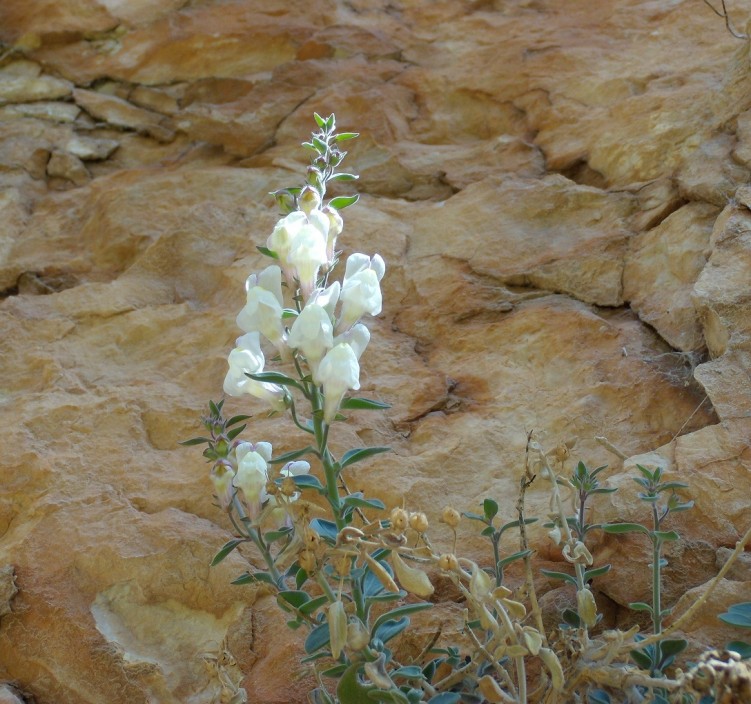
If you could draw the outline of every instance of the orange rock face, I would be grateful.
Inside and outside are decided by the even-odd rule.
[[[244,687],[250,702],[304,702],[313,680],[299,661],[300,640],[261,589],[228,584],[259,557],[242,549],[216,568],[207,566],[233,529],[213,501],[205,462],[177,442],[196,435],[206,402],[219,398],[247,275],[265,265],[255,246],[265,244],[278,215],[267,193],[301,179],[313,111],[336,114],[341,128],[362,133],[352,144],[347,167],[360,175],[361,202],[344,213],[343,252],[380,252],[387,262],[383,312],[372,324],[373,339],[362,360],[362,394],[392,404],[385,414],[357,414],[331,432],[335,452],[368,444],[394,447],[352,470],[349,486],[425,513],[434,527],[445,503],[470,511],[492,496],[512,521],[529,430],[541,432],[546,447],[576,439],[571,461],[610,465],[607,482],[621,490],[594,503],[593,520],[647,520],[630,478],[635,464],[661,464],[697,506],[672,522],[684,540],[667,554],[666,596],[670,604],[702,592],[735,541],[751,524],[751,190],[751,75],[747,43],[735,39],[702,3],[521,1],[412,3],[375,0],[244,1],[4,0],[0,6],[0,424],[0,698],[49,704],[228,703]],[[610,599],[609,620],[629,619],[624,604],[649,596],[646,545],[593,535],[595,562],[615,565],[592,589]],[[716,605],[685,633],[699,646],[720,646],[737,636],[713,618],[716,611],[748,597],[748,574],[738,569],[723,580]],[[306,445],[289,418],[271,419],[251,400],[228,399],[229,411],[255,414],[245,439],[271,441],[279,454]],[[549,493],[540,479],[527,492],[527,515],[547,516]],[[529,538],[546,566],[563,560],[541,528]],[[464,525],[461,544],[472,559],[491,559]],[[621,460],[594,437],[603,436],[628,459]],[[452,539],[438,527],[435,542]]]

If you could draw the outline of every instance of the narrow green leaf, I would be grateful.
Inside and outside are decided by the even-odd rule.
[[[629,608],[636,611],[643,611],[652,612],[652,606],[644,602],[632,602],[628,604]]]
[[[652,669],[653,665],[652,658],[647,654],[639,650],[631,650],[630,654],[632,658],[640,668],[648,671]]]
[[[334,678],[339,678],[346,670],[350,666],[346,663],[343,663],[323,671],[320,674],[325,677]]]
[[[420,603],[408,604],[396,608],[381,615],[375,622],[371,630],[374,635],[379,627],[389,620],[393,620],[398,617],[402,617],[408,614],[415,613],[432,607],[433,604],[426,602],[418,602]]]
[[[246,573],[231,582],[234,585],[242,585],[260,582],[264,582],[275,586],[275,583],[271,575],[265,572],[257,572],[252,574]]]
[[[350,450],[344,454],[340,462],[340,465],[342,469],[350,465],[372,456],[378,454],[390,451],[391,447],[369,447]]]
[[[397,620],[391,619],[381,622],[379,626],[373,628],[373,638],[379,638],[384,644],[401,633],[408,627],[410,620],[408,616],[404,616]],[[380,618],[377,623],[381,621]]]
[[[287,590],[278,592],[277,599],[279,606],[288,611],[287,605],[291,606],[296,609],[310,601],[310,596],[305,591],[299,590]]]
[[[605,574],[610,571],[612,565],[608,564],[603,566],[585,571],[584,576],[584,581],[586,582],[595,577]]]
[[[316,452],[312,446],[308,446],[303,449],[291,451],[278,456],[270,461],[270,464],[283,464],[297,459],[307,454]]]
[[[325,489],[318,478],[313,475],[299,475],[291,477],[297,487],[301,489],[313,489],[321,493],[325,493]]]
[[[210,442],[210,438],[201,437],[197,437],[189,440],[179,442],[180,445],[187,446],[192,446],[196,445]]]
[[[335,135],[335,141],[339,142],[349,140],[358,137],[360,133],[347,132],[343,132]]]
[[[492,526],[488,526],[482,530],[481,533],[482,536],[487,537],[494,535],[495,531],[494,527]]]
[[[286,386],[290,386],[302,390],[301,386],[297,381],[282,373],[278,372],[260,372],[258,373],[245,373],[245,376],[254,380],[268,383],[272,383]]]
[[[326,120],[318,114],[319,113],[314,112],[314,118],[319,128],[324,129],[326,125]]]
[[[356,203],[359,199],[359,193],[351,196],[342,196],[334,198],[330,200],[328,205],[338,210],[341,210],[347,207]]]
[[[326,132],[330,133],[333,132],[336,126],[335,116],[334,112],[326,119],[324,128]]]
[[[616,523],[612,524],[606,524],[602,526],[604,532],[612,534],[617,534],[633,532],[638,532],[649,535],[650,531],[642,525],[634,523]]]
[[[215,566],[222,562],[229,554],[241,544],[245,542],[248,539],[243,538],[239,539],[234,539],[229,541],[219,550],[211,561],[210,566]]]
[[[378,401],[356,397],[344,399],[340,405],[340,409],[349,410],[379,410],[391,408],[389,404]]]
[[[571,575],[565,573],[543,569],[539,571],[544,575],[552,579],[562,580],[572,584],[576,586],[577,582],[575,577]]]
[[[364,499],[361,495],[353,494],[346,497],[342,500],[342,505],[361,508],[385,509],[385,505],[380,499]]]
[[[477,520],[486,523],[486,521],[485,517],[476,513],[470,512],[462,512],[462,515],[471,520]]]
[[[354,174],[343,172],[341,172],[329,177],[328,181],[353,181],[359,179],[359,176]]]
[[[520,551],[516,552],[502,559],[498,563],[498,567],[504,567],[508,564],[517,560],[522,559],[532,554],[534,552],[530,549]]]
[[[683,651],[688,646],[688,642],[684,639],[664,639],[660,641],[660,650],[663,658],[675,656]]]
[[[311,521],[310,526],[324,539],[331,542],[335,542],[338,535],[338,530],[336,525],[334,522],[323,519],[316,518]]]
[[[268,543],[272,543],[276,541],[289,536],[293,532],[293,528],[286,527],[275,531],[270,531],[264,534],[264,540]]]
[[[277,260],[279,259],[279,255],[274,251],[264,246],[256,246],[257,250],[264,255]]]
[[[214,403],[214,402],[210,400],[209,402],[209,406],[211,414],[215,416],[219,416],[220,414],[221,403],[218,405]]]
[[[244,431],[247,426],[248,425],[244,424],[231,430],[227,434],[227,436],[230,441],[235,439],[238,435]]]
[[[228,428],[229,427],[243,421],[250,419],[253,416],[247,415],[236,415],[229,419],[226,424]]]
[[[521,521],[515,520],[504,524],[500,529],[498,533],[502,535],[506,530],[513,528],[519,527]],[[537,522],[539,518],[525,518],[524,521],[524,525],[528,525]],[[555,524],[550,523],[549,527],[551,527]]]
[[[562,617],[565,623],[578,629],[581,625],[581,620],[579,616],[576,612],[571,609],[564,609],[562,613]]]
[[[679,539],[678,533],[674,531],[654,531],[653,534],[655,537],[664,542],[675,541]]]
[[[423,673],[421,668],[415,664],[410,666],[403,666],[390,673],[391,678],[418,679],[423,679]]]
[[[324,595],[310,600],[303,604],[299,607],[299,611],[303,614],[309,615],[315,612],[319,608],[324,605],[328,602],[328,598]]]

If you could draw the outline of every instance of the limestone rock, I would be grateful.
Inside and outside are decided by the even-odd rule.
[[[702,330],[692,298],[693,287],[705,265],[711,231],[719,210],[708,203],[692,203],[681,208],[666,218],[660,225],[631,239],[623,275],[624,295],[641,319],[653,326],[671,346],[685,352],[701,350],[705,344]]]
[[[13,597],[17,594],[18,590],[15,583],[14,576],[14,568],[10,565],[4,565],[0,570],[0,619],[12,611],[12,603]]]
[[[46,169],[49,176],[61,178],[70,181],[77,186],[81,186],[89,181],[90,175],[81,160],[73,154],[66,152],[55,151],[51,155]]]
[[[97,139],[80,136],[74,136],[65,143],[65,151],[85,161],[98,161],[108,158],[114,150],[118,148],[119,144],[116,140],[104,139]]]
[[[70,82],[48,76],[29,77],[4,74],[0,70],[0,105],[11,103],[24,103],[41,100],[53,100],[71,95],[73,87]]]
[[[81,89],[76,89],[73,94],[76,103],[95,118],[109,123],[117,127],[132,129],[150,136],[162,142],[170,142],[174,137],[174,133],[162,115],[135,106],[122,99],[93,91]]]
[[[42,101],[34,103],[26,103],[6,105],[0,109],[0,120],[22,117],[30,117],[51,120],[49,121],[68,123],[74,122],[80,113],[80,108],[73,104],[61,102],[51,102]]]

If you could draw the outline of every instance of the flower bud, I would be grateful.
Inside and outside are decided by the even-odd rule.
[[[394,530],[399,533],[403,532],[408,527],[409,517],[407,511],[401,508],[394,508],[391,512],[390,517],[391,525]]]
[[[234,494],[234,488],[233,483],[234,473],[228,461],[222,460],[221,462],[217,462],[212,469],[210,475],[216,494],[217,499],[222,509],[227,510],[232,502]]]
[[[409,524],[412,529],[418,533],[422,534],[422,533],[426,532],[429,526],[428,520],[426,514],[422,512],[411,513],[409,520]]]
[[[593,627],[597,621],[597,608],[593,593],[586,587],[577,592],[577,599],[578,615],[587,627]]]
[[[354,618],[348,625],[347,634],[347,647],[354,651],[359,651],[367,647],[370,642],[370,635],[367,628],[364,625],[358,618]]]
[[[452,528],[456,528],[459,524],[461,519],[460,513],[455,509],[447,505],[443,510],[442,515],[440,521],[448,525]]]
[[[343,229],[343,221],[340,215],[336,209],[329,205],[323,208],[322,211],[328,218],[330,223],[327,244],[327,256],[330,265],[334,257],[337,238]]]
[[[458,568],[458,561],[455,555],[451,554],[444,554],[439,557],[438,564],[439,568],[443,570],[450,571],[456,571]]]
[[[348,630],[347,619],[343,604],[340,599],[330,604],[328,611],[328,619],[330,638],[330,645],[333,657],[338,658],[347,641]]]
[[[317,190],[310,186],[305,186],[298,197],[298,203],[302,211],[308,216],[311,212],[311,211],[319,209],[321,204],[321,197]]]
[[[395,574],[400,584],[405,590],[422,598],[427,598],[433,594],[434,588],[429,579],[426,573],[419,569],[411,567],[404,562],[398,552],[395,551],[391,553],[391,560]]]

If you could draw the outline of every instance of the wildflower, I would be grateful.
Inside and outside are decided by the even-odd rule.
[[[357,356],[350,344],[340,343],[332,348],[319,363],[317,374],[317,381],[322,385],[324,394],[324,419],[328,424],[333,421],[345,392],[350,389],[356,390],[360,388],[359,377],[360,368]]]
[[[217,499],[222,509],[227,510],[231,504],[235,491],[233,486],[234,472],[229,462],[223,460],[216,463],[212,469],[210,475],[216,494]]]
[[[289,346],[302,352],[311,370],[314,380],[321,359],[333,346],[333,327],[329,315],[324,308],[317,304],[309,302],[297,318],[291,328],[288,341]]]
[[[424,533],[428,530],[429,524],[426,514],[422,512],[418,512],[410,514],[409,521],[410,527],[415,531],[420,534]]]
[[[326,206],[321,210],[329,218],[329,228],[327,242],[327,251],[328,265],[331,266],[334,259],[336,242],[337,238],[343,229],[343,221],[337,210],[330,206]]]
[[[265,360],[263,353],[260,348],[259,332],[250,332],[236,339],[236,346],[230,353],[228,359],[229,369],[225,378],[223,387],[226,394],[237,397],[246,393],[267,401],[275,411],[281,411],[285,409],[286,392],[281,386],[248,378],[247,374],[256,374],[263,371]]]
[[[246,289],[247,295],[246,304],[236,318],[237,325],[245,332],[259,332],[284,353],[284,343],[285,331],[282,323],[283,301],[281,286],[281,269],[274,264],[265,269],[258,275],[253,274],[246,280]]]
[[[357,322],[366,313],[373,315],[380,314],[382,307],[382,298],[380,286],[380,282],[385,272],[385,263],[378,253],[372,259],[365,254],[355,253],[348,258],[341,293],[342,307],[341,314],[337,327],[339,331],[344,332]]]
[[[308,216],[308,222],[302,226],[293,239],[291,243],[288,261],[294,268],[294,275],[299,282],[304,299],[307,300],[315,287],[320,267],[328,263],[326,251],[329,222],[327,217],[317,210],[311,212]]]
[[[461,516],[457,510],[449,506],[444,507],[440,521],[448,525],[452,528],[455,528],[460,524]]]
[[[233,481],[233,485],[242,492],[245,503],[251,518],[255,518],[259,514],[261,506],[267,498],[265,486],[268,479],[268,467],[267,463],[271,458],[272,446],[268,443],[261,442],[256,444],[246,443],[240,443],[235,451],[237,462],[237,469]]]

